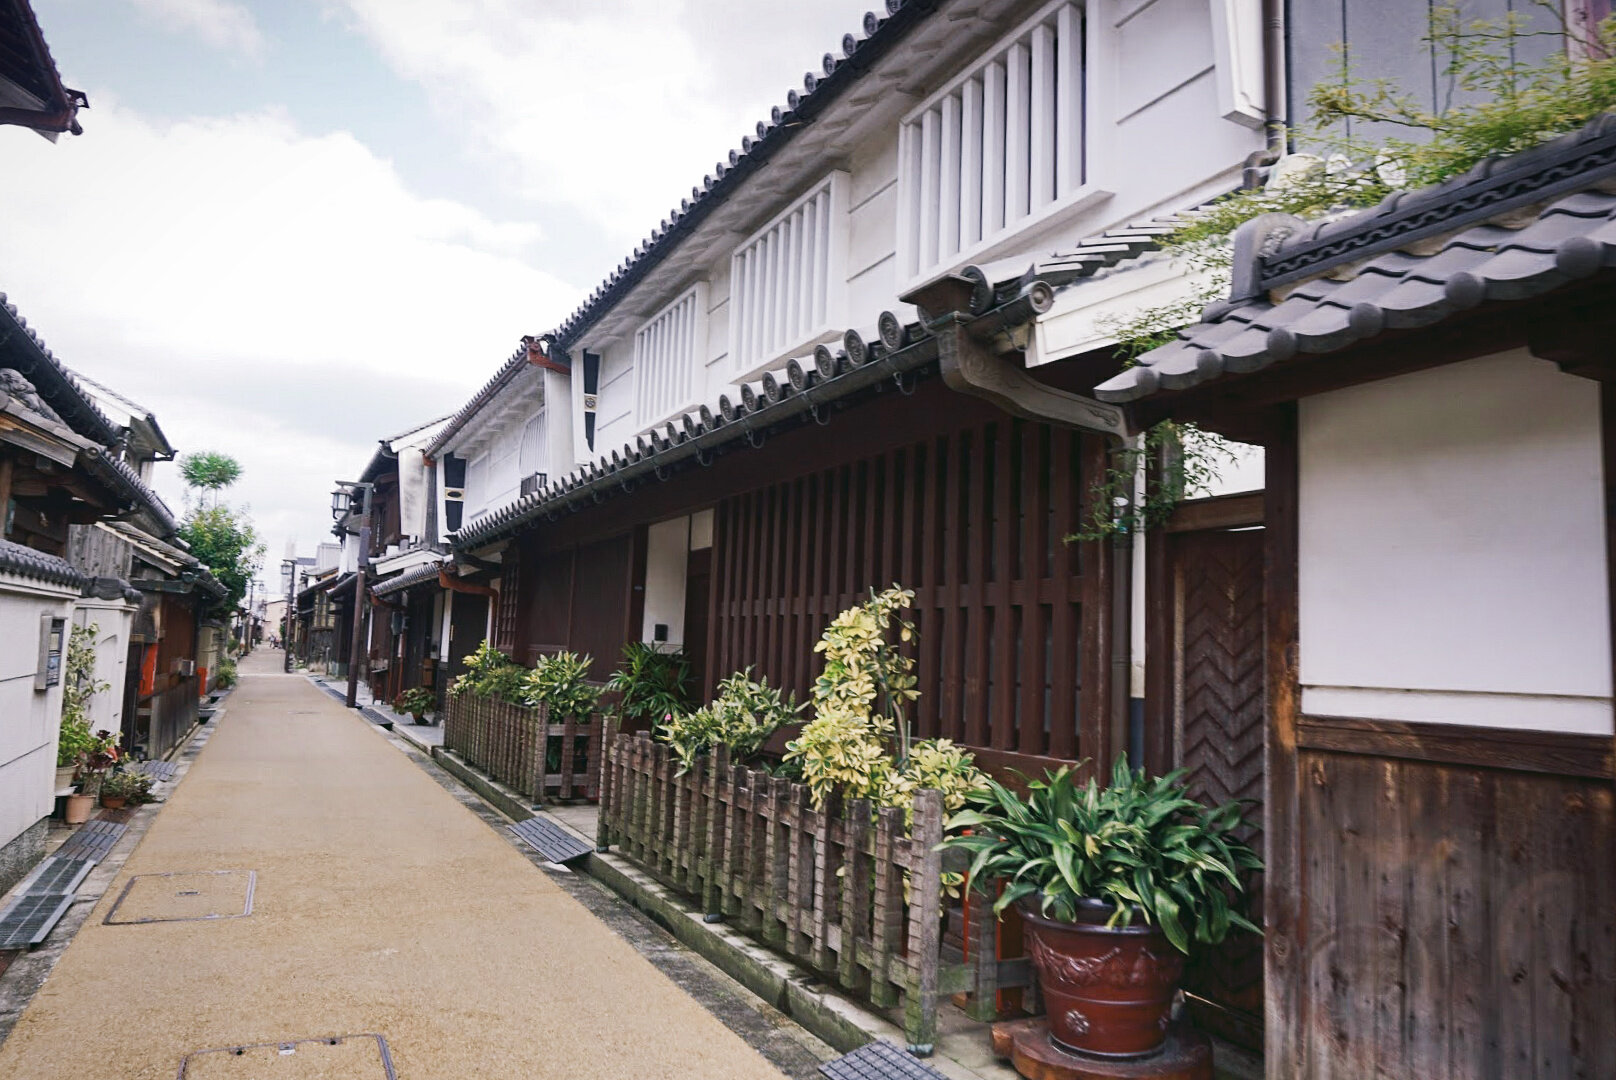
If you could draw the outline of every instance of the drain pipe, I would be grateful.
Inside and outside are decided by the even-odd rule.
[[[1242,189],[1253,190],[1263,186],[1262,169],[1279,161],[1287,153],[1288,142],[1287,119],[1288,105],[1285,78],[1287,44],[1283,0],[1262,0],[1261,9],[1263,48],[1263,90],[1267,117],[1265,125],[1266,147],[1254,152],[1245,159],[1242,175]]]
[[[1026,328],[1053,305],[1054,290],[1039,279],[1023,285],[1017,297],[995,310],[973,315],[962,309],[982,305],[982,294],[969,295],[970,280],[956,279],[938,282],[904,298],[925,310],[935,304],[946,313],[925,323],[938,338],[941,375],[950,389],[986,400],[1013,416],[1101,435],[1112,462],[1125,453],[1131,432],[1124,412],[1118,407],[1046,385],[1028,375],[1023,362]],[[1128,744],[1130,720],[1133,537],[1130,529],[1114,531],[1110,546],[1111,576],[1108,661],[1111,677],[1107,727],[1109,746],[1092,748],[1097,767],[1103,770]],[[1127,519],[1130,498],[1111,509],[1115,519]]]

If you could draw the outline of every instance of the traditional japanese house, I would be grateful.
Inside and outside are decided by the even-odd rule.
[[[1274,214],[1247,224],[1237,241],[1233,293],[1174,341],[1098,387],[1099,397],[1128,407],[1136,424],[1183,418],[1266,447],[1267,485],[1251,541],[1220,541],[1238,555],[1245,607],[1263,623],[1248,635],[1265,677],[1267,1062],[1270,1076],[1616,1076],[1616,827],[1612,799],[1612,475],[1616,475],[1612,304],[1616,280],[1616,120],[1607,115],[1577,133],[1322,226]],[[1169,641],[1176,598],[1161,591],[1151,609],[1166,616],[1152,631]],[[1170,677],[1152,681],[1169,711]]]
[[[97,624],[98,676],[123,688],[126,650],[141,595],[130,588],[127,547],[111,534],[84,530],[114,519],[136,531],[173,536],[174,518],[126,458],[121,429],[100,410],[73,373],[60,363],[12,305],[0,297],[0,550],[0,620],[6,640],[20,646],[5,650],[6,671],[0,678],[0,715],[11,718],[0,746],[0,884],[9,884],[36,859],[55,793],[55,750],[61,715],[61,681],[73,623]],[[122,718],[125,696],[111,693],[95,703],[91,718],[116,731]]]

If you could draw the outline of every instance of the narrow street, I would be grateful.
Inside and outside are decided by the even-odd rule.
[[[222,723],[6,1042],[0,1046],[0,1077],[16,1080],[173,1078],[187,1053],[218,1048],[368,1034],[382,1035],[398,1077],[657,1077],[756,1078],[780,1075],[772,1065],[366,724],[301,677],[278,674],[281,654],[264,648],[249,658]],[[203,1058],[188,1076],[384,1077],[374,1039]],[[142,879],[109,925],[105,921],[131,878],[178,872],[194,876]],[[249,869],[255,873],[247,917],[196,918],[243,910]]]

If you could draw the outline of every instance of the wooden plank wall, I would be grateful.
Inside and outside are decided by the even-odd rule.
[[[1299,823],[1303,837],[1298,1004],[1299,1051],[1296,1074],[1319,1080],[1376,1075],[1451,1080],[1491,1077],[1587,1078],[1616,1076],[1616,887],[1606,861],[1615,839],[1611,783],[1601,778],[1303,748],[1298,758],[1304,787]]]
[[[749,665],[805,696],[820,666],[812,647],[834,615],[880,588],[899,583],[915,590],[920,694],[914,717],[921,737],[942,736],[1019,759],[1077,757],[1080,712],[1104,711],[1104,703],[1081,699],[1084,680],[1084,552],[1062,540],[1079,527],[1086,501],[1084,455],[1093,449],[1075,433],[1007,417],[953,430],[723,499],[717,504],[707,684]]]

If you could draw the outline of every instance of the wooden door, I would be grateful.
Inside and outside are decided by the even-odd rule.
[[[1152,537],[1151,609],[1151,656],[1167,660],[1152,682],[1153,698],[1148,714],[1150,766],[1157,771],[1184,766],[1192,795],[1212,804],[1248,799],[1248,827],[1242,838],[1260,853],[1262,849],[1265,687],[1264,657],[1263,544],[1259,501],[1212,500],[1189,507],[1165,533]],[[1184,986],[1200,1026],[1249,1049],[1262,1048],[1263,960],[1261,937],[1237,932],[1220,947],[1197,949],[1187,966]],[[1260,874],[1249,881],[1248,917],[1262,926]]]
[[[716,676],[707,670],[712,547],[689,551],[687,562],[686,593],[684,616],[683,650],[689,661],[694,680],[699,684],[696,688],[697,698],[706,701],[713,691]]]
[[[446,685],[459,675],[464,673],[464,659],[477,649],[485,638],[488,609],[488,597],[480,595],[467,593],[451,593],[452,602]]]

